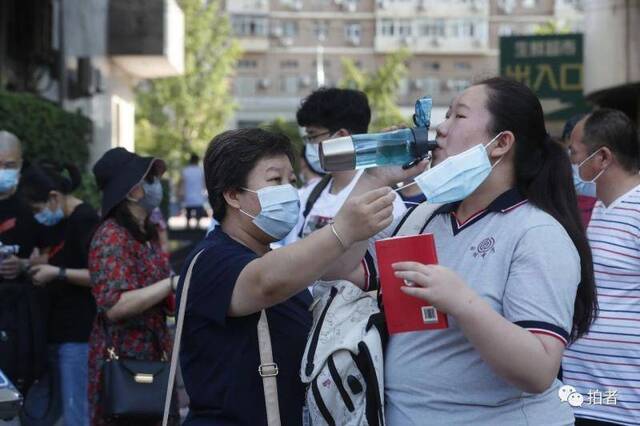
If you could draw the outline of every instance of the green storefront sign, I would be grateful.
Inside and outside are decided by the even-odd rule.
[[[564,120],[577,113],[587,111],[587,106],[582,93],[583,81],[583,39],[582,34],[558,34],[556,35],[530,36],[512,36],[500,38],[500,74],[517,80],[529,86],[538,96],[541,100],[546,118],[552,120]]]

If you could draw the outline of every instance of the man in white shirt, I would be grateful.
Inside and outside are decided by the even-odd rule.
[[[207,216],[204,206],[206,193],[204,182],[204,174],[203,170],[199,165],[199,158],[195,153],[191,155],[189,165],[183,168],[179,185],[179,198],[186,212],[187,228],[190,228],[191,218],[196,218],[196,229],[201,218]]]
[[[325,172],[320,165],[318,153],[318,144],[324,140],[356,134],[367,133],[371,117],[371,112],[366,95],[360,91],[350,89],[322,88],[315,91],[304,100],[297,112],[298,125],[305,128],[306,134],[303,138],[305,145],[305,158],[311,169],[320,174]],[[300,193],[301,211],[298,223],[291,233],[283,240],[283,245],[289,244],[332,222],[336,214],[351,192],[363,170],[349,170],[325,174],[317,183],[303,187]],[[399,195],[394,202],[394,217],[397,218],[403,215],[406,209]]]

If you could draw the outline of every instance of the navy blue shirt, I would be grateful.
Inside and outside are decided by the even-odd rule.
[[[194,255],[204,249],[194,267],[187,302],[180,354],[180,360],[185,386],[190,399],[190,412],[184,425],[266,425],[266,412],[262,380],[258,373],[258,367],[260,363],[257,333],[258,313],[242,317],[228,317],[227,314],[236,280],[245,266],[259,256],[248,248],[229,237],[217,226],[191,253],[184,264],[178,289],[180,295],[187,269]],[[266,310],[271,337],[274,362],[278,364],[279,372],[277,377],[278,395],[282,425],[301,425],[305,391],[299,377],[299,371],[306,341],[311,326],[312,318],[308,309],[312,298],[306,289],[288,300]]]

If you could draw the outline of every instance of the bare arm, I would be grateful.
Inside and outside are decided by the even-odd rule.
[[[109,320],[114,321],[118,321],[138,315],[164,300],[172,291],[170,278],[166,278],[146,287],[139,289],[126,291],[121,294],[119,299],[114,306],[107,310],[106,314]]]
[[[334,234],[329,225],[292,244],[270,252],[248,264],[239,275],[232,296],[229,311],[229,316],[244,316],[281,302],[302,290],[321,276],[336,259],[349,247],[358,241],[365,240],[390,224],[392,219],[392,204],[394,196],[388,188],[381,188],[347,200],[336,217],[334,227],[342,242]]]

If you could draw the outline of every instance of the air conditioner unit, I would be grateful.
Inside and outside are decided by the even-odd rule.
[[[419,0],[417,6],[417,10],[422,11],[426,11],[427,9],[427,7],[426,0]]]
[[[297,10],[302,10],[303,6],[303,2],[300,0],[299,0],[292,2],[292,6],[291,4],[292,9]]]
[[[415,79],[417,80],[413,80],[411,85],[414,90],[422,90],[424,87],[424,82],[421,80],[419,79]]]
[[[305,75],[300,77],[299,83],[301,87],[306,88],[310,86],[311,84],[311,78],[309,75]]]
[[[264,89],[270,88],[271,82],[269,78],[261,78],[258,82],[258,84],[259,88]]]
[[[441,45],[441,42],[439,38],[435,37],[432,39],[431,40],[431,45],[435,47],[437,47]]]
[[[271,29],[271,35],[278,38],[283,36],[283,28],[280,26],[273,26]]]
[[[379,9],[385,9],[386,7],[386,1],[384,0],[377,0],[377,5]]]
[[[356,4],[350,1],[347,1],[342,3],[342,9],[348,12],[355,12],[356,10]]]
[[[483,45],[483,41],[480,39],[473,39],[472,43],[474,47],[482,47]]]
[[[282,37],[280,40],[280,44],[283,46],[288,47],[293,45],[293,39],[290,37]]]
[[[357,46],[361,44],[361,40],[359,36],[350,36],[348,39],[349,43],[352,45]]]
[[[480,6],[476,1],[472,1],[470,4],[470,10],[473,12],[478,12],[481,10]]]

